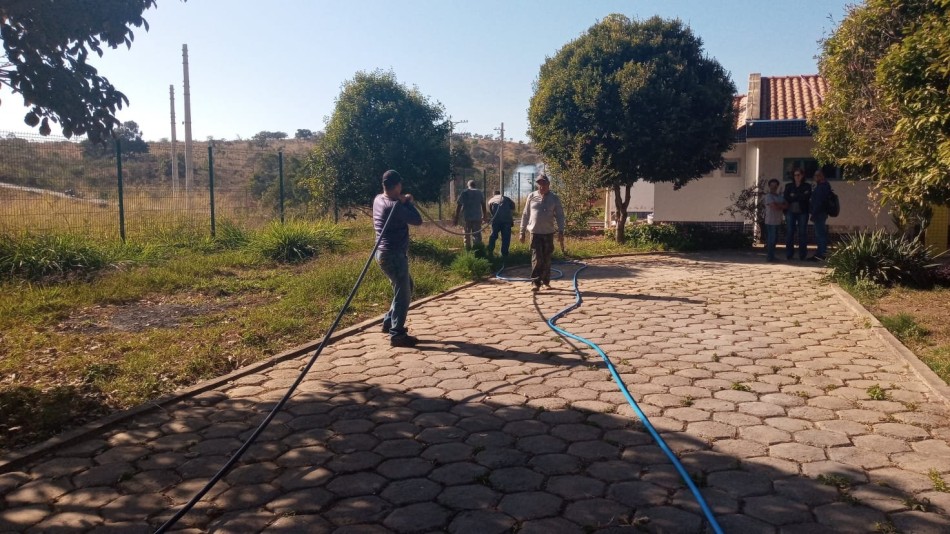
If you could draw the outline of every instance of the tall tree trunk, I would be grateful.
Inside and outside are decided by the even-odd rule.
[[[621,185],[613,185],[616,218],[615,239],[617,243],[625,243],[625,225],[627,218],[627,210],[630,201],[632,184],[624,185],[625,191],[625,196],[621,192]]]

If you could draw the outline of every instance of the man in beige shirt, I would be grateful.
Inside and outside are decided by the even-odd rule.
[[[538,189],[529,194],[523,211],[520,229],[520,243],[525,242],[527,232],[531,232],[531,237],[532,291],[536,292],[543,286],[550,289],[551,269],[551,260],[554,250],[554,234],[557,233],[562,252],[564,252],[564,234],[565,220],[563,208],[560,199],[550,189],[550,180],[542,173],[536,180]]]

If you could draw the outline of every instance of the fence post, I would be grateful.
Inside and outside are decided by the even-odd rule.
[[[283,158],[283,151],[279,149],[278,154],[279,189],[279,212],[281,225],[283,224],[285,219],[284,190],[284,181]]]
[[[521,205],[521,174],[519,171],[517,174],[518,178],[517,193],[517,204],[519,208]]]
[[[117,171],[118,195],[119,219],[120,238],[124,243],[126,239],[124,201],[121,148],[120,139],[115,139],[115,147]]]
[[[209,172],[210,211],[211,237],[216,237],[215,214],[214,185],[214,168],[213,149],[213,145],[209,143],[208,150]]]

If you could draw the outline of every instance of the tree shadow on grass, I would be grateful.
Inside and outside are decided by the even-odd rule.
[[[13,386],[0,389],[0,451],[14,449],[41,441],[71,428],[101,417],[115,409],[107,404],[105,396],[99,389],[90,385],[75,386],[67,385],[44,390],[26,386]]]

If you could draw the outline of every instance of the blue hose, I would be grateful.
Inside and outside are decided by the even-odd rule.
[[[592,348],[603,360],[620,390],[632,408],[654,440],[671,462],[678,473],[695,497],[703,513],[716,534],[724,534],[722,529],[700,491],[680,461],[672,451],[634,399],[607,354],[595,343],[583,337],[571,333],[557,326],[556,321],[575,309],[579,308],[583,301],[578,285],[578,275],[589,266],[585,263],[572,261],[562,263],[573,263],[581,266],[573,275],[573,289],[575,293],[575,302],[561,310],[547,320],[547,325],[558,334],[582,343]],[[496,274],[496,278],[508,281],[530,281],[530,278],[507,278],[500,275],[506,268],[503,266]]]

